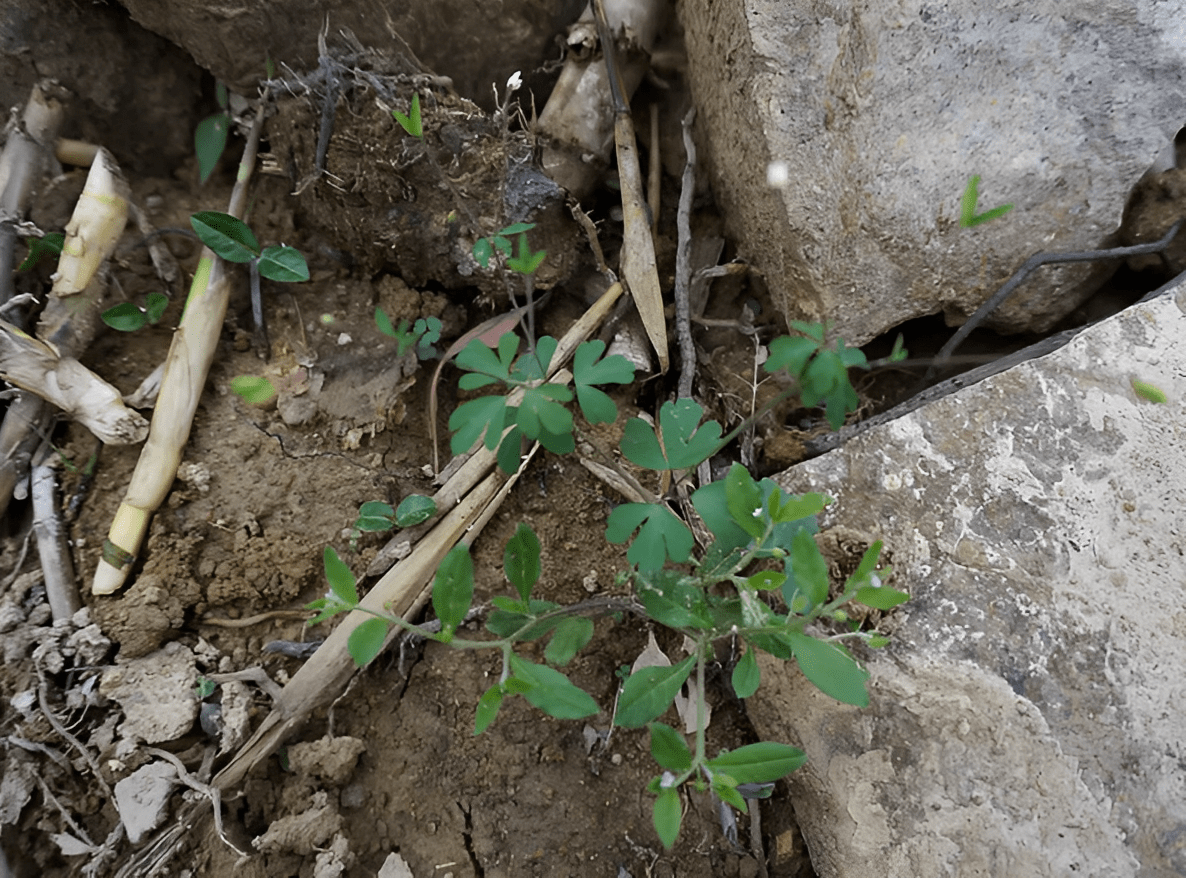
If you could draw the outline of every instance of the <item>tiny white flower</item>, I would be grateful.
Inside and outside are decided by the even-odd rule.
[[[507,81],[506,86],[509,95],[520,88],[522,84],[521,73],[520,71],[515,71]]]
[[[784,161],[773,161],[768,164],[767,171],[767,184],[772,187],[777,188],[781,188],[786,186],[789,180],[789,165]]]

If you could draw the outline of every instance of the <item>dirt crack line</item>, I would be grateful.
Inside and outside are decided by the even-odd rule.
[[[462,811],[464,818],[463,841],[473,869],[476,878],[484,878],[485,874],[484,869],[476,855],[473,845],[473,824],[471,810],[467,808],[459,801],[458,806]]]

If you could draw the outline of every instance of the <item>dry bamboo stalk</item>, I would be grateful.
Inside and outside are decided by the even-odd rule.
[[[372,615],[357,609],[346,617],[288,683],[259,729],[211,783],[224,792],[238,785],[251,768],[274,751],[292,731],[304,721],[310,712],[330,702],[340,694],[356,669],[348,650],[348,635]],[[501,476],[491,472],[421,540],[411,554],[380,579],[361,602],[361,607],[376,612],[390,612],[403,616],[410,612],[446,554],[465,536],[499,492]]]
[[[203,249],[181,322],[174,335],[148,437],[123,500],[113,520],[92,585],[93,593],[100,595],[113,593],[124,583],[147,532],[149,517],[159,506],[172,485],[214,355],[227,308],[230,283],[224,264],[207,248]],[[260,107],[248,138],[227,213],[240,217],[246,203],[247,187],[255,161],[264,115]]]
[[[111,444],[130,444],[143,440],[148,430],[148,424],[139,414],[125,406],[118,390],[71,357],[61,357],[49,346],[23,332],[11,324],[0,320],[0,377],[47,400],[87,427],[102,441]]]
[[[54,622],[68,622],[82,606],[66,534],[56,499],[56,481],[52,460],[52,448],[44,441],[33,469],[31,493],[34,513],[33,530],[37,541],[47,596]]]
[[[0,218],[19,219],[26,214],[33,186],[44,172],[48,155],[48,147],[54,140],[64,112],[64,92],[50,80],[34,86],[23,114],[21,126],[11,131],[0,157]],[[48,409],[39,398],[22,394],[10,404],[0,427],[0,516],[5,511],[17,485],[28,472],[29,464],[39,439],[35,432],[46,429],[50,417]],[[0,225],[0,305],[10,297],[15,235],[9,222]]]

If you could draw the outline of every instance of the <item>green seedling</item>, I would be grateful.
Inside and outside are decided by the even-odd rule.
[[[418,93],[414,93],[411,100],[409,112],[406,116],[395,109],[391,111],[392,115],[409,136],[423,139],[423,130],[419,98]]]
[[[198,124],[194,137],[195,151],[199,168],[200,182],[204,184],[211,175],[225,149],[231,122],[229,110],[229,98],[226,86],[221,82],[216,82],[216,98],[221,111],[207,117]]]
[[[65,234],[58,232],[46,234],[42,237],[28,239],[28,252],[25,258],[18,267],[16,271],[26,271],[35,267],[42,257],[48,256],[53,257],[61,254],[64,244]]]
[[[132,332],[149,325],[154,325],[160,321],[169,303],[168,297],[160,293],[149,293],[145,298],[145,304],[143,308],[132,303],[122,303],[104,311],[100,316],[103,322],[110,327],[119,331]]]
[[[224,260],[236,263],[248,263],[250,270],[251,296],[253,319],[257,331],[264,332],[264,320],[260,287],[260,276],[279,282],[306,282],[310,276],[305,258],[297,249],[283,245],[274,245],[261,249],[255,235],[247,225],[232,215],[216,211],[206,211],[191,215],[191,224],[202,242]]]
[[[351,528],[350,540],[352,548],[356,548],[358,540],[363,533],[385,533],[397,528],[408,528],[424,522],[436,514],[437,509],[434,501],[430,497],[414,494],[407,497],[395,508],[381,501],[370,501],[362,504],[357,517]]]
[[[438,317],[419,318],[410,326],[408,319],[402,319],[397,327],[392,325],[390,318],[382,308],[376,308],[375,317],[376,325],[382,333],[397,340],[397,356],[403,356],[410,348],[415,347],[417,356],[421,361],[435,356],[436,352],[433,346],[440,338],[442,323]]]
[[[978,214],[976,212],[978,200],[978,186],[981,178],[977,175],[970,178],[961,200],[960,226],[964,228],[970,228],[987,222],[1002,216],[1012,210],[1013,204],[1004,204]]]
[[[508,261],[508,266],[514,270],[529,274],[542,262],[543,256],[539,256],[531,270],[526,272],[521,271],[522,267],[530,265],[538,254],[531,254],[526,242],[525,233],[536,227],[534,223],[516,223],[505,227],[493,235],[478,239],[472,249],[472,255],[483,269],[488,268],[490,260],[495,252],[501,252]],[[515,260],[518,268],[509,263],[514,257],[512,238],[519,235],[519,247],[522,258]],[[546,251],[540,251],[545,255]]]

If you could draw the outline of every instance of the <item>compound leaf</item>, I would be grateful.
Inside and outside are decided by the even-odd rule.
[[[795,378],[802,376],[808,361],[819,348],[819,342],[813,339],[800,336],[781,336],[770,342],[769,354],[764,366],[765,370],[771,374],[785,368]]]
[[[621,505],[614,509],[608,518],[606,536],[607,540],[616,544],[625,543],[637,528],[639,533],[627,553],[628,560],[644,572],[660,569],[668,558],[674,563],[682,563],[687,560],[694,545],[694,538],[688,527],[663,504],[648,504],[630,503]]]
[[[625,357],[614,355],[598,361],[605,349],[605,343],[599,340],[582,343],[574,354],[573,370],[577,399],[586,420],[591,424],[611,423],[617,418],[617,409],[611,398],[593,384],[630,384],[634,379],[634,367]]]
[[[450,444],[453,455],[462,454],[469,450],[479,438],[485,434],[485,446],[491,450],[498,446],[511,409],[507,407],[505,396],[487,396],[467,401],[457,408],[450,417],[448,425],[454,432]]]
[[[717,421],[710,421],[700,426],[703,409],[691,399],[679,399],[674,402],[668,401],[661,406],[659,420],[663,441],[661,445],[654,428],[638,417],[626,422],[621,448],[625,456],[637,465],[656,470],[691,468],[708,458],[716,449],[720,442],[722,427]]]

